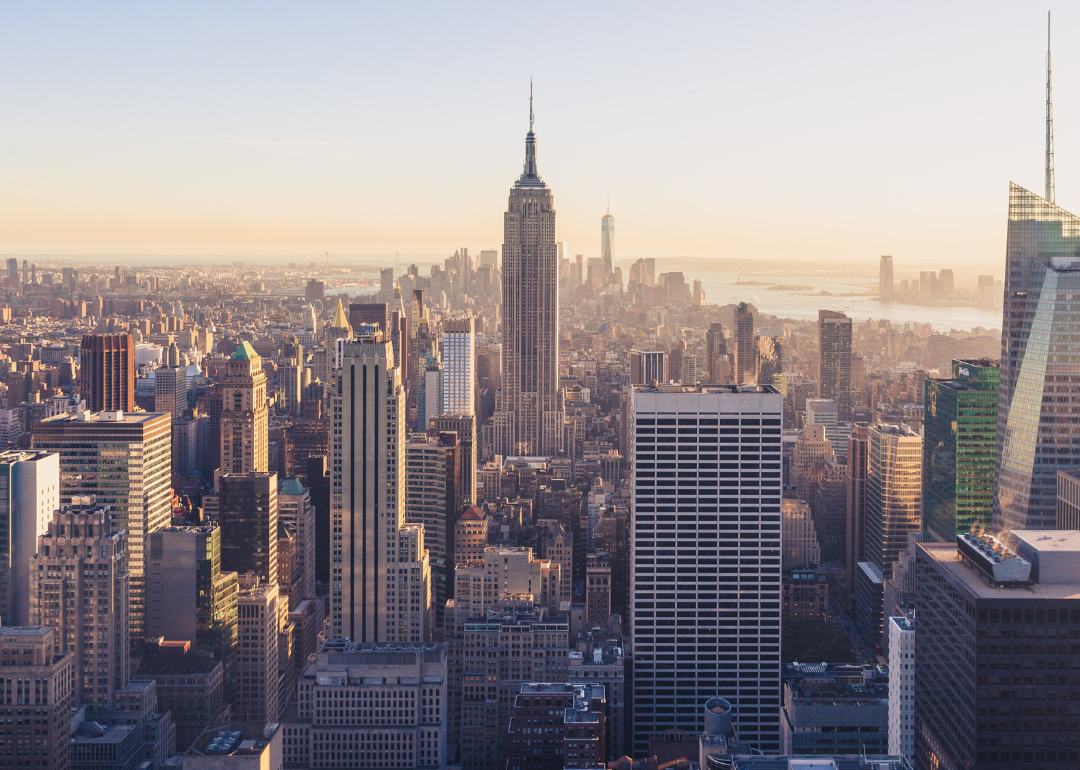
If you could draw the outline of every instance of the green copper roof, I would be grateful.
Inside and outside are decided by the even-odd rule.
[[[253,360],[259,358],[259,356],[253,347],[248,342],[244,341],[239,346],[231,357],[234,360]]]
[[[305,493],[305,489],[297,477],[292,477],[285,480],[280,487],[278,493],[280,495],[302,495]]]

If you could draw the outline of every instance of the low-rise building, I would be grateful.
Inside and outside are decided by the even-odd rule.
[[[223,665],[221,661],[207,655],[175,652],[164,652],[145,656],[135,676],[141,680],[154,680],[160,709],[170,711],[176,727],[176,749],[183,753],[206,728],[224,721],[227,712],[223,696],[224,686]]]
[[[509,752],[508,770],[561,770],[565,767],[588,768],[603,766],[606,761],[606,715],[605,688],[600,685],[560,683],[524,683],[514,701],[508,728]]]
[[[816,568],[792,568],[784,571],[782,581],[783,615],[792,617],[825,619],[828,615],[829,601],[829,589],[826,570],[820,566]]]
[[[70,767],[71,757],[70,727],[75,686],[73,655],[63,650],[56,630],[46,627],[5,627],[0,630],[0,768],[37,768],[41,770],[61,770]],[[18,725],[22,723],[28,705],[34,712],[34,738],[24,737]]]
[[[888,685],[874,684],[862,685],[850,684],[826,677],[808,677],[784,681],[780,744],[782,754],[841,754],[888,753]]]

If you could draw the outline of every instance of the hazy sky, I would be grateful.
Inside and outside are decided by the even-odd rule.
[[[880,254],[893,253],[899,274],[906,265],[979,266],[1001,273],[1009,180],[1042,191],[1046,8],[1029,3],[492,3],[0,3],[0,254],[435,254],[500,245],[508,189],[521,170],[528,113],[528,81],[534,77],[540,173],[554,191],[560,235],[574,251],[596,256],[607,193],[616,219],[616,257],[675,255],[875,263]],[[1080,5],[1054,9],[1058,204],[1080,211],[1080,48]]]

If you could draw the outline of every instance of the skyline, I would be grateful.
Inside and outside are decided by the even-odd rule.
[[[849,7],[767,9],[690,9],[680,23],[655,28],[641,7],[613,12],[576,8],[538,18],[537,37],[553,43],[541,67],[533,57],[496,71],[489,63],[514,46],[515,11],[450,13],[435,8],[418,20],[381,7],[364,18],[358,9],[325,4],[304,13],[252,14],[245,8],[71,10],[60,19],[45,9],[19,8],[0,32],[0,62],[27,75],[0,86],[13,118],[0,129],[0,249],[5,255],[112,259],[164,255],[261,259],[367,258],[448,254],[463,242],[478,250],[499,244],[502,196],[518,174],[528,78],[536,81],[536,131],[545,181],[560,190],[558,236],[573,252],[597,257],[608,192],[620,227],[615,262],[638,257],[794,260],[871,264],[891,253],[899,268],[946,264],[971,272],[1000,270],[1004,232],[1001,215],[1008,181],[1041,190],[1045,85],[1045,20],[1042,13],[1003,4],[980,8],[976,19],[960,8],[936,9],[935,24],[926,26],[927,8],[897,12]],[[1061,44],[1056,51],[1055,154],[1059,205],[1079,209],[1080,101],[1070,97],[1080,76],[1080,57]],[[1065,8],[1054,13],[1058,41],[1080,22],[1080,15]],[[595,32],[606,25],[614,32],[595,43]]]

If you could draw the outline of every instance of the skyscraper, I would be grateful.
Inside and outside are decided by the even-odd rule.
[[[664,351],[654,350],[644,350],[632,349],[629,354],[630,358],[630,384],[635,385],[646,385],[653,381],[661,384],[667,381],[666,372],[666,357]]]
[[[987,360],[965,361],[953,360],[952,378],[925,381],[925,400],[923,464],[923,531],[926,540],[952,543],[956,535],[971,531],[973,526],[990,528],[992,519],[999,379],[999,362]]]
[[[635,388],[633,399],[636,462],[633,484],[633,541],[634,734],[635,754],[646,751],[649,737],[672,727],[699,733],[703,728],[702,702],[720,693],[733,704],[741,740],[766,753],[779,750],[781,534],[781,445],[782,397],[771,386],[696,390],[669,386],[658,390]],[[716,470],[741,466],[741,471]]]
[[[82,339],[80,353],[80,373],[81,393],[90,411],[133,411],[135,407],[135,364],[134,341],[130,334],[87,334]]]
[[[712,322],[706,334],[707,354],[707,379],[710,384],[723,384],[725,379],[724,368],[727,351],[726,338],[722,323]]]
[[[535,136],[533,130],[532,99],[530,94],[530,129],[527,135],[524,169],[510,193],[508,209],[504,217],[502,325],[503,359],[502,387],[496,395],[494,448],[497,454],[556,455],[564,420],[563,396],[559,389],[558,364],[559,331],[558,262],[556,244],[556,215],[551,191],[538,174]]]
[[[441,349],[443,389],[442,413],[457,414],[473,414],[475,409],[475,399],[474,390],[476,377],[475,366],[475,320],[471,317],[461,319],[452,319],[444,322]],[[421,425],[421,429],[426,429],[428,425]]]
[[[30,626],[30,558],[37,553],[38,538],[46,532],[60,501],[60,466],[58,453],[9,451],[0,453],[0,617],[6,626]]]
[[[879,272],[879,299],[883,302],[891,302],[894,297],[893,293],[894,287],[893,262],[892,256],[886,255],[882,255],[880,259]]]
[[[819,397],[832,399],[837,404],[839,421],[850,421],[852,412],[851,369],[852,333],[851,319],[839,311],[819,310]]]
[[[187,408],[187,371],[186,366],[181,366],[180,356],[178,347],[173,342],[166,351],[166,362],[155,370],[154,385],[154,408],[156,412],[168,414],[177,418],[182,417],[184,412]]]
[[[1074,439],[1076,412],[1080,405],[1080,335],[1075,331],[1080,305],[1080,219],[1019,186],[1011,184],[1007,249],[995,474],[997,481],[993,520],[995,529],[1048,529],[1055,526],[1056,470],[1080,467],[1080,443]]]
[[[613,248],[615,227],[614,218],[610,213],[610,204],[606,214],[602,217],[601,238],[601,256],[603,263],[604,283],[610,281],[613,271]]]
[[[476,415],[471,413],[462,415],[448,414],[432,419],[428,434],[437,436],[441,433],[456,432],[460,449],[461,505],[471,505],[476,503],[477,444]]]
[[[222,382],[221,447],[221,471],[227,473],[264,472],[268,470],[268,408],[266,402],[266,376],[263,371],[261,358],[249,343],[243,341],[226,364],[226,375]]]
[[[0,738],[0,767],[9,768],[32,767],[41,770],[68,770],[71,766],[72,751],[71,728],[73,709],[73,690],[78,691],[78,685],[73,674],[74,660],[63,645],[57,631],[47,627],[5,627],[0,630],[0,658],[10,662],[4,667],[4,676],[8,681],[41,683],[35,688],[32,698],[6,699],[0,705],[0,718],[5,724],[25,715],[31,705],[39,727],[35,730],[39,736],[31,747],[17,729],[4,731]]]
[[[223,569],[241,574],[255,573],[262,584],[276,584],[278,580],[278,497],[277,473],[257,472],[240,474],[224,473],[218,477],[218,520],[221,530],[221,563]]]
[[[733,378],[736,384],[752,383],[755,378],[757,353],[753,330],[753,315],[748,304],[744,302],[737,305],[734,312],[735,324],[735,354]]]
[[[921,530],[922,496],[922,438],[906,426],[878,424],[868,430],[869,443],[866,510],[866,559],[879,567],[885,579],[892,577],[892,567],[908,544],[908,533]]]
[[[869,441],[869,430],[866,425],[856,424],[848,438],[847,459],[845,474],[846,500],[845,567],[845,584],[849,597],[854,596],[857,564],[866,560],[865,549],[866,503],[866,485],[868,469]]]
[[[366,642],[425,641],[431,618],[430,568],[421,525],[405,525],[405,393],[389,339],[380,330],[343,345],[343,360],[333,405],[331,541],[331,635]]]
[[[61,481],[60,503],[71,505],[75,497],[92,497],[99,506],[108,506],[113,528],[126,531],[127,570],[130,574],[130,620],[132,637],[143,638],[145,631],[145,543],[148,535],[169,526],[171,517],[171,416],[140,412],[126,413],[106,412],[62,414],[43,420],[34,426],[32,442],[35,449],[59,453]]]

